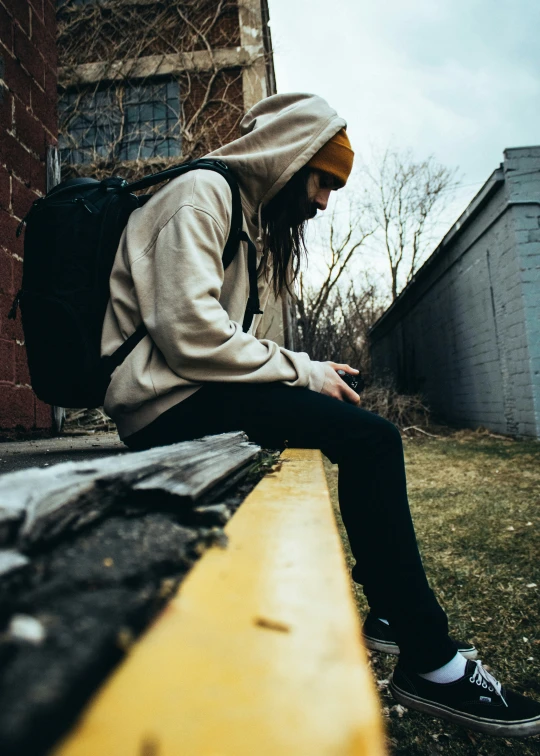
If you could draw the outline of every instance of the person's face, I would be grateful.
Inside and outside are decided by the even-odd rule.
[[[309,177],[307,187],[308,195],[311,205],[311,211],[310,218],[314,218],[318,210],[324,211],[326,209],[331,191],[336,190],[338,187],[336,179],[332,175],[322,171],[317,170],[313,170]]]

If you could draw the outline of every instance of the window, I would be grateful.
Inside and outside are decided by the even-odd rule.
[[[120,160],[129,160],[159,156],[171,157],[180,154],[179,89],[178,82],[171,81],[154,84],[130,85],[125,91],[124,101],[125,115],[125,132],[120,151]]]
[[[113,160],[132,160],[156,157],[173,157],[181,154],[179,85],[177,81],[159,79],[142,83],[134,82],[95,91],[69,91],[62,95],[59,102],[59,116],[62,132],[59,139],[60,158],[63,163],[76,164],[93,162],[98,157]]]

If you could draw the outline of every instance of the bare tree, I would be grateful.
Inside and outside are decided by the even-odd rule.
[[[336,203],[328,220],[322,218],[317,247],[320,251],[319,257],[323,267],[322,283],[314,286],[304,270],[299,278],[295,303],[297,348],[309,353],[312,359],[349,362],[365,372],[368,368],[367,331],[382,311],[375,285],[364,275],[362,279],[351,280],[352,263],[357,258],[374,229],[364,225],[362,217],[351,199]]]
[[[295,348],[307,352],[313,360],[343,362],[357,368],[367,382],[367,389],[362,393],[361,406],[390,420],[407,433],[426,433],[421,428],[429,425],[429,410],[422,396],[400,395],[389,375],[373,380],[369,346],[369,330],[386,309],[387,298],[381,294],[375,275],[362,259],[377,229],[376,221],[358,199],[360,192],[354,178],[348,198],[337,202],[329,218],[321,218],[318,242],[310,256],[318,249],[323,271],[321,284],[315,284],[313,275],[309,279],[305,269],[299,278],[294,306],[296,326],[295,337]]]
[[[329,360],[347,363],[356,368],[365,376],[371,374],[368,338],[369,329],[384,309],[378,296],[376,286],[368,280],[349,285],[345,290],[337,289],[329,298],[321,311],[318,321],[311,320],[311,327],[309,331],[301,331],[298,338],[299,348],[309,353],[312,359],[324,361]],[[310,312],[315,291],[308,289],[303,305],[305,311]]]
[[[378,228],[377,235],[386,254],[390,268],[392,301],[396,298],[401,287],[410,281],[429,251],[429,244],[433,242],[433,231],[435,222],[440,212],[451,198],[456,186],[456,171],[437,163],[433,155],[422,161],[416,161],[411,151],[400,152],[388,148],[379,159],[374,161],[374,167],[365,171],[367,183],[364,192],[363,210]]]

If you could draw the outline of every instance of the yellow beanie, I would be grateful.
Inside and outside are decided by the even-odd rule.
[[[314,155],[307,165],[315,169],[321,170],[334,176],[339,183],[339,188],[344,187],[352,169],[354,154],[344,127],[338,132]]]

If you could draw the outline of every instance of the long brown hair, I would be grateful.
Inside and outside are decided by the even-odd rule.
[[[276,297],[285,290],[294,296],[290,288],[300,271],[302,255],[307,253],[305,239],[307,220],[315,216],[318,208],[308,195],[308,183],[312,168],[305,166],[292,177],[289,181],[262,210],[263,240],[264,251],[271,257],[273,270],[272,279],[273,290]]]

